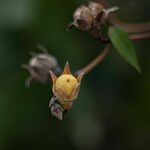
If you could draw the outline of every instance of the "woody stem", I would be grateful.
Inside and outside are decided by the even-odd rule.
[[[144,40],[148,39],[146,40],[150,39],[150,32],[146,32],[148,33],[141,33],[131,34],[129,35],[130,39],[134,41]]]
[[[139,33],[146,32],[150,32],[150,22],[138,23],[130,23],[124,22],[117,17],[116,14],[113,13],[109,15],[108,20],[112,26],[120,27],[121,28],[125,31],[129,33]],[[109,8],[110,7],[109,3],[105,0],[100,0],[100,2],[105,8]]]
[[[123,30],[129,33],[139,33],[146,32],[150,32],[150,22],[138,23],[127,23],[123,22],[119,19],[113,14],[111,16],[110,14],[109,21],[109,22],[114,26],[122,28]]]
[[[107,44],[105,48],[104,49],[101,54],[100,54],[87,65],[75,73],[75,75],[79,75],[81,73],[85,73],[86,74],[93,70],[96,66],[100,63],[108,56],[110,52],[111,44]]]
[[[93,70],[97,65],[103,62],[106,57],[110,54],[110,48],[112,47],[111,43],[108,43],[102,52],[103,53],[101,53],[87,65],[76,72],[75,71],[75,75],[79,75],[80,73],[84,73],[86,74]],[[150,31],[149,33],[145,33],[133,34],[129,35],[129,38],[134,41],[137,41],[145,39],[150,39]]]

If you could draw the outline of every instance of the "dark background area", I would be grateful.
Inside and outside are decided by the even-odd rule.
[[[117,53],[112,49],[111,55],[107,59],[84,78],[79,96],[72,109],[64,119],[60,121],[52,117],[48,105],[49,101],[52,95],[51,88],[51,84],[47,85],[43,85],[34,82],[29,89],[25,87],[24,82],[28,75],[27,71],[21,68],[21,64],[27,63],[30,57],[29,53],[32,51],[39,52],[36,48],[36,44],[41,44],[48,48],[50,54],[55,55],[63,68],[65,63],[68,60],[73,72],[85,65],[89,62],[102,51],[103,47],[99,42],[86,33],[75,30],[68,32],[65,29],[68,23],[72,21],[72,15],[77,6],[88,2],[85,0],[0,0],[0,150],[31,150],[82,149],[121,150],[150,150],[150,56],[150,41],[142,41],[134,43],[142,70],[141,76],[129,65],[123,61]],[[136,0],[108,0],[111,6],[117,5],[121,8],[117,15],[123,20],[129,22],[143,22],[150,21],[150,1]]]

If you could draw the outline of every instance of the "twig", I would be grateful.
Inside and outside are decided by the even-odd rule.
[[[112,45],[111,44],[110,42],[109,44],[107,44],[103,51],[101,52],[103,53],[101,53],[87,65],[76,72],[75,73],[76,76],[79,75],[79,74],[84,72],[86,74],[93,70],[96,66],[102,62],[103,62],[103,61],[110,53],[110,49]],[[145,39],[150,39],[150,33],[140,33],[138,34],[133,34],[129,35],[129,38],[134,41],[137,41]]]
[[[129,33],[134,33],[149,32],[150,30],[150,22],[140,23],[128,23],[122,22],[118,17],[117,18],[115,14],[111,14],[109,17],[109,22],[114,26],[122,28],[123,30]]]
[[[136,34],[130,34],[129,36],[131,40],[137,41],[145,39],[150,39],[150,32],[146,33],[142,33]]]
[[[138,23],[128,23],[124,22],[117,17],[116,14],[113,13],[109,15],[108,19],[111,25],[112,24],[114,26],[122,28],[123,30],[129,33],[134,33],[149,32],[150,30],[150,22]],[[100,2],[105,8],[109,8],[110,5],[109,4],[106,0],[99,0],[99,4]]]
[[[150,39],[150,32],[146,32],[148,33],[137,33],[129,34],[129,38],[134,41],[144,40],[148,39],[146,40]],[[101,35],[96,36],[98,37],[93,36],[98,39],[98,42],[99,40],[102,44],[109,43],[111,42],[109,38],[102,37]]]
[[[130,23],[124,23],[118,20],[118,22],[111,22],[112,24],[113,25],[117,27],[120,27],[124,30],[129,33],[137,33],[146,32],[150,31],[150,23],[149,22],[147,23],[132,23],[134,24]]]
[[[92,70],[100,63],[108,56],[110,52],[111,44],[107,44],[107,45],[104,49],[101,54],[100,54],[93,60],[87,65],[78,71],[74,73],[76,74],[74,75],[77,75],[81,73],[85,73],[86,74],[90,72]]]

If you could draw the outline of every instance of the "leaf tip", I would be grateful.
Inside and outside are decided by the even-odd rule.
[[[138,66],[137,65],[136,69],[140,75],[141,73],[142,75],[142,71],[140,67]]]

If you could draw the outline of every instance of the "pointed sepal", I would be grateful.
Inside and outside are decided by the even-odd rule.
[[[48,72],[50,73],[52,80],[52,82],[55,83],[57,79],[56,75],[51,71]]]
[[[77,26],[75,22],[73,22],[69,24],[66,29],[68,30],[66,31],[68,31],[74,28],[74,27],[78,27]]]
[[[79,84],[80,82],[81,84],[82,78],[83,80],[84,73],[80,73],[82,74],[79,74],[77,78]]]
[[[68,62],[66,62],[64,69],[62,74],[71,74],[70,67]]]

